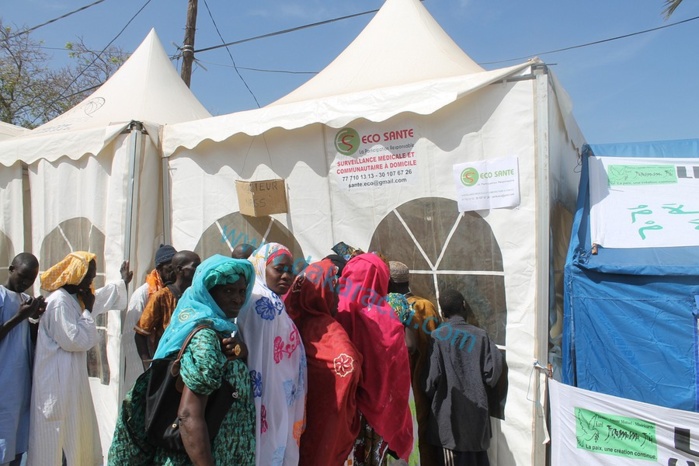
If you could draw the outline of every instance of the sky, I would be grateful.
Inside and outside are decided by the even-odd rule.
[[[491,70],[524,62],[535,55],[547,63],[571,98],[575,118],[589,144],[699,138],[699,19],[631,37],[555,53],[544,52],[600,41],[699,17],[699,1],[686,0],[667,21],[662,14],[664,0],[588,0],[580,2],[553,0],[424,0],[423,4],[458,45],[483,68]],[[292,91],[330,63],[361,31],[374,15],[370,14],[306,29],[196,54],[191,90],[214,116],[265,106]],[[123,30],[113,44],[131,53],[154,27],[167,53],[174,57],[183,41],[188,0],[104,0],[103,2],[32,32],[32,38],[42,41],[51,57],[50,66],[61,67],[70,61],[64,45],[81,37],[92,50],[101,50]],[[199,0],[195,50],[218,45],[231,42],[380,8],[382,0],[339,1],[333,0]],[[0,0],[2,24],[17,29],[32,27],[89,4],[95,0]],[[181,61],[172,61],[179,71]]]

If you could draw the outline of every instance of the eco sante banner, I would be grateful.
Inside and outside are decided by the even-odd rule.
[[[413,184],[418,180],[418,159],[415,148],[419,135],[416,127],[407,120],[403,122],[395,122],[391,125],[366,124],[357,122],[356,126],[339,129],[327,142],[333,146],[328,148],[330,154],[335,154],[329,173],[335,180],[337,186],[346,191],[353,191],[383,186]]]
[[[671,466],[699,465],[699,413],[667,408],[581,389],[550,380],[549,385],[551,416],[551,431],[552,465],[583,466],[637,466],[655,464]]]
[[[457,164],[453,165],[453,171],[457,193],[458,208],[460,212],[498,208],[515,207],[520,204],[518,157],[504,157],[495,159]]]
[[[589,157],[591,215],[590,222],[592,243],[609,248],[699,246],[699,159],[665,158]]]

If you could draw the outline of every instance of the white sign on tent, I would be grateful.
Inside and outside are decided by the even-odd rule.
[[[410,124],[397,128],[380,125],[357,124],[353,127],[341,128],[328,143],[333,145],[328,150],[330,154],[336,154],[332,163],[331,172],[334,176],[337,186],[346,191],[370,188],[394,184],[414,184],[418,179],[418,161],[415,145],[419,137],[419,130]]]
[[[517,157],[505,157],[501,158],[453,165],[453,171],[457,193],[458,207],[461,212],[518,206],[520,202],[519,179],[518,161]]]
[[[699,446],[691,447],[691,436],[698,437],[699,413],[667,408],[580,389],[550,380],[550,389],[552,428],[552,465],[568,464],[592,466],[631,466],[651,464],[671,465],[694,464],[699,460]]]
[[[633,248],[699,246],[699,168],[695,159],[660,158],[598,157],[590,157],[590,166],[591,237],[592,243],[609,248]]]

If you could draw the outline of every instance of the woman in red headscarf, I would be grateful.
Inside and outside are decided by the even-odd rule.
[[[360,426],[356,395],[361,376],[362,357],[343,328],[333,317],[337,310],[337,268],[328,258],[308,266],[295,280],[285,299],[286,310],[297,326],[306,351],[308,376],[308,402],[306,406],[306,429],[301,437],[299,466],[313,466],[318,465],[341,466],[347,458],[358,435]]]
[[[402,324],[386,301],[390,275],[388,265],[374,253],[365,253],[352,258],[343,269],[340,284],[337,320],[347,332],[351,340],[363,356],[362,377],[357,393],[358,407],[367,425],[361,432],[354,450],[354,465],[378,465],[384,463],[386,450],[390,448],[400,459],[408,460],[413,444],[412,417],[409,408],[409,395],[411,383],[409,359]]]

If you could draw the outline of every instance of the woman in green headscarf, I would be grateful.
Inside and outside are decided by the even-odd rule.
[[[240,359],[228,360],[221,348],[221,338],[229,336],[237,329],[234,319],[249,297],[254,283],[254,269],[248,260],[233,259],[220,255],[215,255],[201,263],[195,273],[192,284],[182,296],[156,351],[155,358],[167,357],[179,351],[186,338],[195,327],[204,323],[210,327],[196,333],[186,348],[181,361],[180,374],[185,386],[179,408],[180,430],[186,453],[157,448],[148,442],[145,432],[145,398],[150,372],[143,373],[123,402],[109,456],[109,465],[164,465],[173,466],[194,464],[209,465],[255,465],[255,409],[252,399],[250,378],[246,364]],[[238,393],[215,438],[209,443],[204,413],[208,395],[219,387],[223,375]]]

